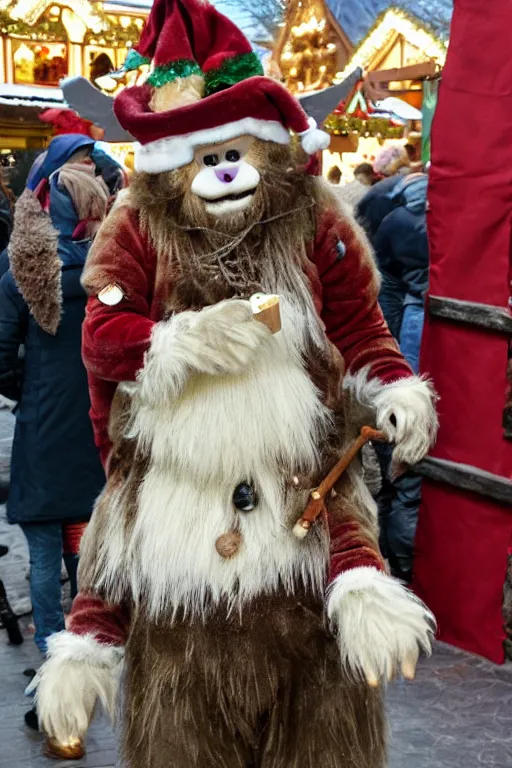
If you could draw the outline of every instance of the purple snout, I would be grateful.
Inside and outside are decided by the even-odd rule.
[[[235,168],[223,169],[215,169],[215,174],[220,181],[227,184],[233,182],[236,177],[238,173],[239,168],[233,167]]]

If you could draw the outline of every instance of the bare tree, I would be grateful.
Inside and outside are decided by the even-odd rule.
[[[224,10],[235,19],[237,23],[251,39],[274,40],[278,26],[282,22],[286,5],[286,0],[223,0],[218,3],[219,10]]]

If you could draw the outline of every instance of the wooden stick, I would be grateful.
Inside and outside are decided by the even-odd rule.
[[[386,438],[383,433],[368,426],[363,426],[359,435],[345,453],[334,466],[318,487],[311,492],[311,497],[304,513],[294,526],[293,533],[299,538],[305,538],[312,525],[325,509],[325,499],[341,476],[365,444],[370,441],[385,442]]]

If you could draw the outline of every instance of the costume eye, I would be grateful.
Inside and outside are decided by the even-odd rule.
[[[226,153],[225,157],[228,162],[238,162],[240,159],[240,155],[239,151],[235,150],[230,150]]]
[[[216,166],[219,164],[219,160],[218,155],[214,154],[209,154],[211,155],[207,155],[203,158],[203,162],[205,166],[212,167]]]

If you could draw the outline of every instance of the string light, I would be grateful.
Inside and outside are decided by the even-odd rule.
[[[393,34],[400,34],[411,45],[421,51],[424,60],[435,60],[441,67],[446,60],[447,44],[440,41],[432,34],[425,29],[413,23],[407,15],[395,9],[391,9],[386,12],[381,21],[358,48],[343,71],[337,74],[334,83],[342,82],[355,69],[359,67],[366,69],[376,54],[380,52]]]
[[[35,23],[50,5],[53,5],[53,0],[19,0],[9,14],[13,20],[21,19],[30,24]],[[67,0],[66,6],[80,18],[81,18],[86,26],[96,32],[101,31],[102,24],[98,16],[95,15],[88,0]]]

